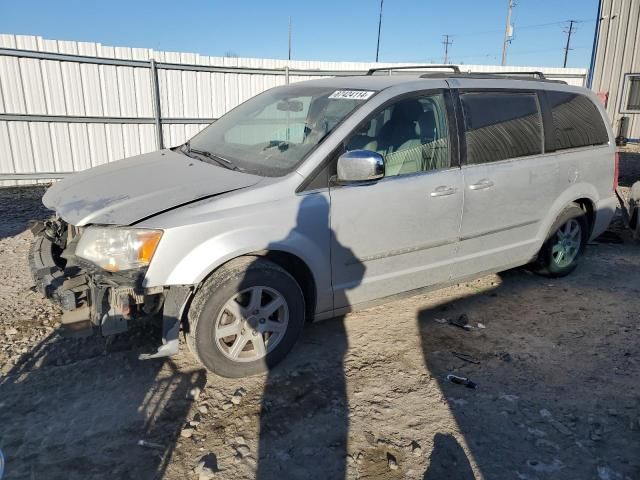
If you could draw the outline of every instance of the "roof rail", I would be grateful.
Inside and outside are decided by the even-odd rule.
[[[533,81],[563,84],[567,84],[567,81],[546,78],[541,72],[465,72],[459,73],[437,72],[433,72],[420,75],[420,78],[428,78],[432,79],[437,78],[442,78],[446,79],[450,78],[483,79],[490,79],[494,80],[503,79],[523,81]],[[529,75],[535,74],[537,78],[528,77],[522,74]]]
[[[451,69],[453,72],[460,73],[460,70],[458,66],[449,64],[439,65],[430,64],[428,65],[419,65],[390,67],[386,67],[372,68],[367,71],[366,75],[370,76],[379,71],[389,71],[390,75],[392,70],[397,70],[420,69],[440,69],[444,68]]]
[[[469,72],[472,74],[478,74],[483,75],[481,74],[494,75],[530,75],[537,76],[537,78],[542,80],[546,79],[545,75],[540,71],[495,71],[491,72]]]

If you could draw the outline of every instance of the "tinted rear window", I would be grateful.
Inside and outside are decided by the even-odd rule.
[[[595,104],[585,96],[567,92],[547,91],[546,93],[553,119],[553,128],[555,140],[555,148],[558,150],[588,146],[605,144],[609,142],[608,134],[601,115]]]
[[[525,92],[470,92],[461,94],[461,99],[464,112],[467,153],[467,163],[472,164],[486,163],[542,153],[542,124],[536,94]]]

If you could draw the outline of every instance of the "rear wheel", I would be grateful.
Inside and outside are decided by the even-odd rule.
[[[215,272],[202,286],[195,296],[189,312],[189,332],[186,339],[190,349],[204,366],[213,372],[226,377],[242,377],[263,372],[274,366],[286,356],[298,339],[303,329],[304,321],[304,298],[300,287],[292,276],[278,265],[260,257],[243,257],[232,261]]]
[[[540,251],[537,260],[534,265],[534,270],[538,273],[552,277],[562,277],[572,272],[576,267],[588,239],[588,224],[584,211],[577,205],[573,204],[565,209],[551,227],[551,232]]]

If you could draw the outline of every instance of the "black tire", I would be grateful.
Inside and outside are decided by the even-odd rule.
[[[31,243],[29,251],[29,260],[32,279],[37,290],[45,297],[52,297],[55,289],[55,285],[63,280],[64,268],[67,262],[60,257],[62,249],[43,234],[36,235]]]
[[[578,204],[572,204],[563,210],[551,227],[550,232],[539,253],[536,260],[533,265],[533,269],[536,273],[553,278],[566,276],[576,268],[589,238],[589,225],[584,211]],[[561,240],[559,236],[560,230],[573,220],[580,226],[580,244],[574,258],[567,264],[559,264],[554,257],[553,253],[553,249]]]
[[[224,377],[237,378],[263,373],[273,367],[283,359],[293,347],[303,331],[305,316],[305,305],[303,293],[297,282],[286,270],[264,258],[248,256],[230,261],[212,274],[196,292],[188,312],[189,331],[186,337],[188,347],[201,364],[214,373]],[[277,290],[286,303],[288,311],[288,323],[277,344],[263,358],[253,361],[234,361],[222,352],[224,345],[220,347],[215,335],[219,322],[218,318],[227,302],[242,291],[257,286],[263,286]]]

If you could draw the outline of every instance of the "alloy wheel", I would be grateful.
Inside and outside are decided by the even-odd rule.
[[[231,297],[223,306],[216,320],[215,327],[215,344],[227,358],[237,362],[248,362],[258,360],[264,357],[272,351],[282,339],[286,331],[289,319],[289,311],[287,303],[283,295],[273,288],[264,286],[256,286],[245,289]]]
[[[551,252],[554,263],[560,268],[564,268],[570,265],[575,260],[579,253],[582,242],[582,229],[580,223],[574,218],[568,221],[558,229],[555,235],[555,240]]]

